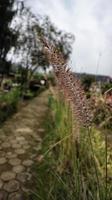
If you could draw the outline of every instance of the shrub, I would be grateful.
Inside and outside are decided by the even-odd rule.
[[[11,92],[1,94],[0,99],[0,123],[4,122],[7,118],[17,110],[17,107],[20,96],[20,90],[18,89],[14,89],[10,91]]]
[[[112,83],[103,83],[101,88],[102,92],[103,95],[107,90],[109,90],[111,87],[112,89]]]
[[[28,90],[27,91],[22,94],[24,95],[22,95],[24,100],[29,100],[33,98],[34,97],[34,93],[32,91]]]

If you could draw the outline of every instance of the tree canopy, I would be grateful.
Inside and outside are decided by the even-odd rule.
[[[15,45],[16,40],[17,36],[13,29],[10,26],[13,18],[16,12],[13,8],[13,7],[15,0],[0,0],[0,72],[3,74],[8,74],[11,66],[11,62],[7,61],[7,55],[11,48],[11,47]]]
[[[38,15],[36,16],[32,13],[30,9],[24,5],[24,1],[18,2],[14,2],[17,0],[1,0],[0,3],[0,73],[4,74],[8,74],[12,65],[11,61],[8,61],[7,56],[12,48],[13,47],[13,59],[12,61],[21,68],[22,74],[22,78],[26,83],[30,79],[35,71],[39,68],[46,70],[50,65],[49,61],[44,51],[44,44],[41,39],[42,38],[47,40],[51,44],[52,44],[61,51],[65,60],[69,60],[68,59],[72,50],[72,45],[74,38],[72,34],[61,31],[51,22],[48,16],[42,16]],[[13,6],[16,5],[16,9],[15,6]]]
[[[52,44],[61,51],[63,55],[66,60],[68,59],[72,50],[72,45],[74,38],[73,34],[63,32],[63,31],[58,30],[50,20],[48,16],[42,16],[38,15],[36,16],[32,13],[30,9],[28,8],[23,4],[21,11],[17,17],[18,18],[19,16],[18,25],[16,23],[16,28],[19,30],[18,33],[17,45],[15,49],[15,53],[16,61],[18,61],[21,67],[21,71],[25,71],[22,74],[24,81],[27,82],[31,78],[35,71],[39,68],[45,70],[49,68],[50,64],[44,50],[44,45],[41,39],[41,38],[45,39]]]
[[[55,46],[62,52],[65,59],[67,60],[69,57],[72,50],[72,45],[74,38],[73,34],[67,33],[66,33],[57,29],[47,16],[41,17],[43,16],[35,16],[31,11],[29,8],[24,7],[23,11],[20,15],[20,23],[19,27],[21,27],[19,31],[18,44],[17,53],[17,57],[20,57],[22,66],[32,71],[32,73],[39,67],[45,69],[49,66],[49,62],[45,54],[43,49],[44,47],[40,37],[44,38]]]

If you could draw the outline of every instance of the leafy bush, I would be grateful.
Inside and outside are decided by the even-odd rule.
[[[86,75],[81,79],[81,81],[82,85],[85,91],[88,92],[93,82],[95,82],[95,80],[94,76],[90,75],[92,76]]]
[[[20,97],[20,90],[18,89],[14,89],[10,91],[11,92],[1,94],[0,97],[0,123],[4,122],[8,117],[9,116],[14,113],[17,109],[18,102]]]
[[[33,78],[40,81],[40,80],[44,78],[44,74],[40,73],[35,73],[33,76]]]
[[[103,95],[107,90],[109,90],[111,87],[112,89],[112,83],[103,83],[101,88],[102,92]]]
[[[23,99],[25,100],[29,100],[33,98],[34,97],[34,93],[32,91],[28,90],[27,91],[23,93]]]

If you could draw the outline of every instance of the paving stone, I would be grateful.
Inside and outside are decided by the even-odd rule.
[[[17,144],[12,144],[12,148],[18,149],[16,148],[21,148],[21,145],[16,143]]]
[[[8,140],[13,141],[11,140],[15,140],[15,137],[12,135],[8,137]]]
[[[18,181],[14,180],[12,180],[4,184],[4,187],[3,187],[5,191],[9,192],[12,193],[10,192],[15,192],[19,190],[19,186],[20,186]]]
[[[20,136],[15,138],[17,139],[15,140],[20,141],[25,141],[25,138],[22,136]]]
[[[4,148],[8,148],[12,146],[11,145],[10,143],[3,142],[5,143],[2,143],[2,147]]]
[[[27,173],[30,173],[31,172],[31,168],[29,167],[26,169]]]
[[[24,145],[23,148],[24,149],[26,150],[30,148],[30,145]]]
[[[3,157],[1,157],[0,160],[0,165],[5,164],[7,161],[7,159]]]
[[[24,183],[31,180],[32,176],[32,174],[28,172],[23,172],[25,173],[21,173],[17,175],[17,180],[21,182],[22,183]]]
[[[1,179],[4,181],[9,181],[15,178],[16,177],[16,173],[15,173],[11,171],[5,171],[7,172],[3,172],[1,175]]]
[[[0,135],[0,140],[4,140],[5,142],[6,136],[4,135]]]
[[[24,154],[25,154],[25,150],[23,149],[16,149],[15,152],[16,153],[19,155]]]
[[[2,148],[4,147],[0,146],[0,150],[4,149]]]
[[[25,167],[21,165],[16,165],[18,166],[13,167],[13,171],[16,173],[20,173],[24,171],[25,169]]]
[[[33,147],[34,150],[36,151],[40,151],[42,149],[42,145],[38,145],[37,147]]]
[[[13,144],[18,144],[18,140],[17,142],[16,139],[10,140],[10,143]]]
[[[12,152],[7,152],[8,157],[9,156],[12,155]]]
[[[41,128],[39,128],[38,131],[39,132],[43,133],[44,131],[45,133],[45,129]]]
[[[22,145],[27,145],[28,143],[28,142],[24,140],[25,141],[19,141],[19,144]]]
[[[0,151],[0,157],[4,157],[5,156],[5,152],[4,151]]]
[[[19,165],[21,162],[21,160],[17,158],[13,158],[9,160],[9,164],[11,164],[13,166]]]
[[[29,188],[27,188],[24,186],[22,186],[22,191],[26,194],[30,193],[29,192]]]
[[[10,194],[8,198],[8,200],[24,200],[23,197],[24,199],[23,195],[17,192],[13,192],[15,193]]]
[[[33,161],[31,160],[24,160],[23,163],[23,165],[28,167],[32,165],[33,163]]]
[[[0,180],[0,190],[2,188],[3,184],[2,180]]]
[[[26,173],[19,173],[17,176],[17,180],[21,182],[21,183],[25,183],[27,181],[27,177]]]
[[[33,130],[27,127],[23,128],[16,129],[17,134],[18,133],[31,133],[32,131]]]
[[[37,156],[37,153],[35,154],[31,154],[30,157],[33,161]]]
[[[32,177],[32,174],[30,172],[26,172],[27,180],[28,181],[30,181]]]
[[[0,200],[7,200],[7,197],[8,195],[6,191],[0,190]]]
[[[16,158],[17,156],[17,154],[12,152],[7,152],[7,153],[6,157],[10,159],[12,158]]]
[[[37,135],[34,134],[33,137],[37,142],[42,142],[42,138]]]

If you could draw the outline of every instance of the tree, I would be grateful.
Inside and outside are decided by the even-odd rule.
[[[54,26],[54,25],[50,20],[48,16],[46,16],[43,18],[43,22],[39,25],[38,24],[35,26],[37,34],[38,41],[40,39],[38,38],[42,38],[46,39],[46,41],[54,46],[62,53],[65,60],[68,60],[70,55],[72,51],[72,45],[74,41],[74,36],[70,33],[68,33],[58,30],[58,28]],[[45,66],[49,66],[49,65],[48,61],[46,57],[45,56],[42,60]],[[41,45],[43,48],[42,44],[42,41],[40,40]],[[43,53],[43,49],[42,47],[42,51]]]
[[[74,38],[73,35],[61,32],[52,24],[48,17],[43,17],[39,16],[37,17],[33,14],[32,13],[29,8],[26,8],[25,5],[23,10],[20,14],[20,18],[19,23],[22,25],[19,25],[20,29],[20,33],[18,39],[17,57],[19,57],[21,61],[20,61],[22,66],[25,70],[24,77],[24,83],[28,83],[35,71],[40,67],[45,70],[49,67],[50,64],[46,55],[44,52],[44,47],[41,38],[47,39],[51,43],[57,47],[63,54],[65,59],[68,59],[72,49],[71,46],[72,43]]]
[[[35,64],[33,62],[33,57],[34,53],[38,48],[36,40],[35,31],[34,33],[33,27],[35,22],[35,18],[29,8],[27,8],[23,6],[22,12],[20,12],[19,17],[19,22],[18,27],[16,24],[17,30],[19,26],[19,33],[17,43],[17,48],[15,49],[15,53],[16,57],[19,62],[20,69],[19,70],[21,73],[21,77],[22,83],[21,81],[22,87],[23,87],[27,88],[29,80],[29,77],[33,72],[35,68]]]
[[[94,76],[90,75],[85,75],[82,79],[81,81],[84,89],[87,93],[88,92],[93,82],[95,81]]]
[[[14,16],[16,12],[16,11],[13,10],[14,0],[0,0],[0,73],[4,74],[8,74],[10,70],[11,64],[11,62],[9,61],[7,61],[7,55],[11,48],[11,47],[15,45],[16,40],[17,36],[13,29],[10,26],[11,23]]]

